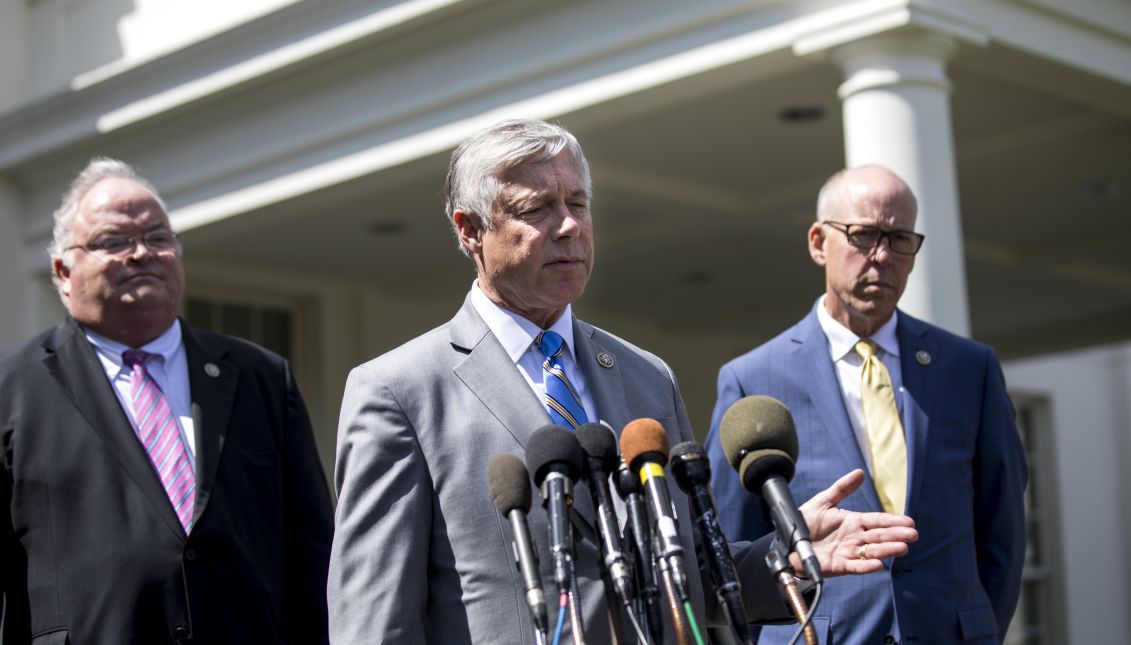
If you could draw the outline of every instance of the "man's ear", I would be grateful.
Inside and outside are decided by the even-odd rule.
[[[482,244],[481,240],[483,229],[478,218],[470,213],[457,209],[451,214],[453,225],[461,245],[473,256],[478,255],[481,250]]]
[[[53,272],[58,282],[58,288],[60,293],[68,298],[71,290],[70,279],[71,268],[66,265],[61,258],[53,258],[52,265]]]
[[[817,265],[823,267],[826,265],[826,250],[825,246],[827,242],[826,231],[820,222],[816,222],[810,228],[808,232],[808,245],[810,256]]]

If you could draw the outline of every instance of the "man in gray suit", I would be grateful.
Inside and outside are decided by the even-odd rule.
[[[478,275],[460,311],[446,324],[352,371],[348,380],[340,418],[335,481],[339,499],[328,589],[333,643],[532,643],[533,630],[512,556],[510,526],[494,508],[486,481],[488,463],[499,453],[524,453],[531,432],[553,420],[604,421],[617,431],[639,416],[659,419],[675,444],[693,437],[674,376],[663,360],[574,317],[570,305],[583,294],[592,268],[594,252],[589,168],[576,138],[560,127],[538,121],[507,121],[472,136],[453,152],[446,184],[446,210],[462,251],[474,262]],[[865,541],[874,557],[903,554],[916,535],[909,518],[878,513],[852,515],[835,506],[864,479],[857,471],[806,504],[804,510],[825,569],[831,574],[868,572],[877,561],[856,560],[856,549]],[[583,491],[575,493],[576,563],[582,615],[590,643],[612,643],[592,510]],[[782,619],[789,616],[762,561],[767,540],[734,546],[750,620]],[[555,390],[544,379],[545,346],[552,336],[564,349],[556,357],[577,398],[560,406],[543,403]],[[547,583],[551,580],[546,512],[536,506],[528,517]],[[697,570],[688,571],[694,610],[701,625],[719,616]],[[673,489],[685,552],[695,554],[687,499]]]

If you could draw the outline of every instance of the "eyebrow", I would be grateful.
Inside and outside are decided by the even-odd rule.
[[[95,230],[95,237],[100,236],[111,236],[115,235],[122,236],[128,236],[133,234],[115,226],[111,226],[106,228]],[[157,224],[140,232],[142,235],[164,229],[172,232],[171,226],[161,224]]]

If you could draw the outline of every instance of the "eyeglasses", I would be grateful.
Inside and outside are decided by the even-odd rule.
[[[830,221],[825,221],[820,223],[829,226],[845,234],[849,244],[857,248],[870,251],[880,244],[885,237],[888,241],[889,249],[895,253],[903,255],[915,255],[920,249],[925,238],[923,234],[900,230],[884,230],[874,226],[861,224],[847,224]]]
[[[123,257],[134,252],[139,242],[153,253],[168,252],[179,248],[179,243],[174,232],[164,229],[156,229],[141,235],[130,236],[124,235],[109,235],[85,244],[78,244],[69,246],[64,250],[79,249],[106,257]]]

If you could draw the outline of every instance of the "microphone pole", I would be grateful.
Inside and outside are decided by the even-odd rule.
[[[794,614],[802,624],[806,645],[819,645],[817,634],[811,620],[807,620],[810,610],[806,601],[797,586],[794,574],[795,570],[789,562],[788,555],[779,538],[775,538],[765,557],[766,563],[771,572],[781,587]],[[790,643],[797,641],[795,636]]]
[[[551,424],[536,430],[528,441],[526,455],[527,466],[533,474],[535,484],[539,486],[544,506],[549,514],[549,535],[554,567],[554,577],[560,597],[568,600],[573,642],[577,645],[585,645],[584,625],[580,610],[580,601],[574,565],[574,553],[570,518],[573,486],[582,470],[583,454],[580,445],[572,432],[561,426]]]
[[[636,419],[625,426],[621,436],[621,447],[624,458],[630,469],[636,472],[642,483],[654,523],[656,539],[659,553],[657,557],[664,582],[664,590],[669,602],[673,623],[677,630],[677,640],[681,643],[690,643],[692,633],[699,636],[690,601],[687,576],[684,566],[684,551],[679,537],[677,520],[668,490],[664,468],[668,460],[668,442],[667,433],[659,422],[653,419]]]
[[[604,574],[625,608],[632,626],[641,642],[646,642],[646,638],[632,611],[635,592],[632,582],[632,574],[624,551],[617,518],[612,502],[608,483],[609,473],[615,469],[619,463],[615,436],[607,426],[596,423],[586,423],[575,429],[574,433],[586,456],[586,475],[590,492],[596,513],[598,533],[601,539],[601,554]],[[610,606],[610,618],[617,630],[623,629],[619,614]]]
[[[764,498],[775,525],[776,535],[773,547],[766,557],[767,564],[783,589],[804,631],[807,643],[816,644],[816,635],[809,619],[811,612],[806,610],[804,599],[797,588],[787,554],[796,550],[808,577],[817,585],[817,595],[814,607],[819,603],[823,577],[818,560],[812,546],[808,528],[787,484],[795,472],[795,462],[798,451],[798,441],[793,419],[787,407],[772,397],[756,395],[738,399],[724,414],[720,427],[720,442],[727,460],[738,472],[741,483],[748,492]]]
[[[711,579],[717,597],[739,642],[746,644],[750,642],[750,633],[741,594],[741,587],[736,567],[725,536],[719,523],[717,510],[709,488],[711,472],[707,454],[699,444],[689,440],[673,447],[670,469],[677,483],[688,497],[699,529]]]
[[[813,549],[808,528],[788,487],[789,480],[793,477],[798,450],[798,441],[793,419],[787,407],[772,397],[756,395],[742,398],[730,406],[724,415],[720,427],[720,442],[728,462],[738,471],[741,483],[748,492],[764,498],[776,528],[778,537],[788,551],[797,552],[807,576],[817,584],[823,580],[819,562]]]
[[[640,592],[637,615],[653,642],[663,643],[663,624],[659,598],[659,591],[653,561],[651,531],[639,481],[622,461],[619,466],[614,481],[618,494],[625,503],[628,516],[625,533],[631,536],[631,540],[627,540],[632,549],[636,575]]]
[[[540,645],[544,642],[549,630],[545,599],[540,575],[537,555],[532,542],[527,523],[527,516],[531,506],[531,492],[528,471],[517,456],[504,452],[493,458],[488,467],[488,481],[496,507],[502,515],[510,520],[513,536],[512,546],[517,567],[523,578],[526,602],[534,624],[536,641]]]

